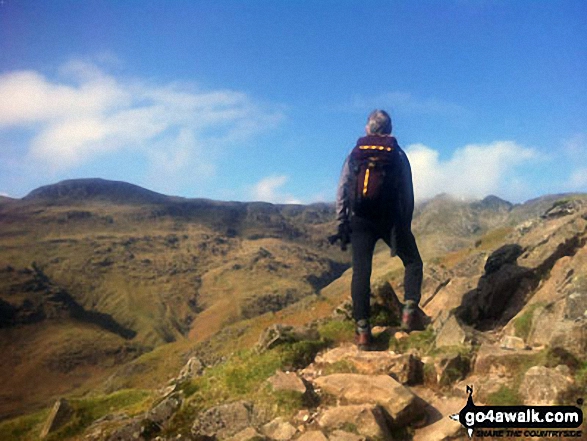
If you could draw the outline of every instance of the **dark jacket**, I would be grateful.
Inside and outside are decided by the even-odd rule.
[[[393,144],[399,153],[400,163],[397,179],[397,195],[393,198],[397,201],[394,205],[394,213],[383,214],[382,218],[389,219],[389,228],[393,228],[396,234],[404,230],[410,231],[414,207],[414,196],[411,169],[409,161],[405,153],[399,146],[393,136],[389,135],[369,135],[358,139],[357,146],[366,145],[388,145]],[[350,199],[351,195],[351,185],[353,178],[353,172],[350,168],[350,154],[346,159],[343,166],[337,190],[336,209],[337,222],[341,223],[349,221],[352,216]]]

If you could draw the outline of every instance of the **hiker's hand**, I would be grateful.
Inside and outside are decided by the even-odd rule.
[[[350,242],[350,226],[348,222],[343,222],[338,226],[338,230],[337,234],[328,237],[328,240],[332,246],[338,241],[342,242],[341,243],[341,250],[346,252],[347,246]]]

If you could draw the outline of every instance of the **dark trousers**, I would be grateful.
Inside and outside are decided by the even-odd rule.
[[[381,238],[400,257],[405,269],[404,282],[405,300],[413,300],[418,304],[420,300],[423,275],[423,265],[414,236],[410,230],[404,231],[398,229],[392,240],[390,222],[382,221],[375,221],[355,216],[351,218],[351,230],[352,264],[353,270],[351,288],[351,293],[353,304],[353,316],[355,320],[370,319],[370,279],[372,271],[372,259],[376,242]]]

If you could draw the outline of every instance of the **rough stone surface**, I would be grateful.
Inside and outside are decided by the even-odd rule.
[[[572,379],[563,374],[560,370],[552,369],[541,366],[534,366],[527,371],[520,386],[519,392],[524,400],[524,404],[531,405],[546,405],[563,404],[573,390],[574,383]]]
[[[327,430],[339,429],[346,425],[351,424],[355,426],[360,435],[384,439],[390,439],[389,429],[383,409],[379,406],[374,404],[362,404],[360,405],[350,405],[334,407],[326,410],[318,419],[318,424],[323,428]]]
[[[202,374],[204,369],[203,363],[196,357],[191,357],[186,364],[182,369],[178,377],[179,382],[191,379]]]
[[[351,404],[375,403],[380,405],[389,413],[395,425],[405,425],[418,418],[422,412],[422,404],[409,389],[405,387],[389,376],[383,375],[339,374],[334,374],[317,378],[315,382],[323,391]]]
[[[489,258],[485,266],[485,272],[479,280],[476,288],[465,295],[460,306],[456,309],[456,314],[459,320],[478,329],[490,327],[504,320],[504,313],[512,299],[520,297],[522,293],[529,290],[528,281],[532,280],[534,275],[531,269],[520,266],[516,263],[516,259],[522,254],[523,250],[519,244],[507,244],[495,251]],[[510,315],[505,322],[509,321]]]
[[[131,420],[114,431],[107,439],[107,441],[120,441],[137,440],[141,441],[145,439],[143,436],[145,428],[141,421],[137,418]]]
[[[328,441],[328,439],[321,431],[317,430],[313,430],[307,432],[303,434],[299,437],[298,436],[297,441]]]
[[[73,410],[66,399],[62,398],[56,401],[46,421],[41,433],[40,438],[43,439],[47,437],[51,433],[57,430],[68,422],[72,418],[74,413]]]
[[[236,402],[222,405],[209,409],[198,416],[192,427],[192,433],[195,437],[202,436],[207,436],[211,437],[215,435],[221,438],[233,436],[240,431],[246,429],[251,425],[253,416],[253,405],[249,402],[243,401]]]
[[[274,390],[279,391],[294,391],[299,392],[303,394],[307,392],[307,387],[303,380],[294,372],[289,372],[277,371],[276,374],[271,377],[267,380]]]
[[[492,374],[500,376],[512,376],[517,370],[518,366],[527,362],[536,355],[535,351],[527,350],[515,350],[503,349],[496,345],[487,343],[481,346],[477,354],[474,367],[474,373],[478,375],[488,374]]]
[[[469,376],[465,379],[455,384],[452,389],[452,393],[456,396],[461,397],[461,402],[466,402],[468,395],[466,391],[467,386],[474,385],[473,393],[473,397],[476,405],[481,405],[486,404],[491,395],[499,391],[502,387],[506,387],[510,389],[514,387],[515,380],[513,376],[510,375],[506,376],[498,373],[496,374],[484,374],[478,375],[474,374]]]
[[[446,417],[424,428],[416,433],[412,440],[415,441],[442,441],[463,440],[467,439],[463,426],[460,423]]]
[[[175,413],[181,405],[182,401],[181,395],[178,393],[176,393],[167,397],[162,401],[146,413],[145,419],[146,419],[159,426],[163,426]]]
[[[331,433],[329,437],[329,441],[366,441],[366,436],[359,435],[341,430],[336,430]]]
[[[419,359],[415,356],[411,354],[397,354],[391,351],[359,351],[355,345],[340,346],[330,350],[316,357],[313,367],[315,369],[324,369],[326,366],[341,362],[350,363],[358,373],[373,375],[380,374],[389,375],[402,384],[416,384],[422,382],[422,365]]]
[[[227,439],[227,441],[259,441],[267,438],[262,435],[253,427],[249,427],[239,432],[233,436]]]
[[[451,354],[444,354],[435,358],[434,363],[434,367],[436,374],[436,382],[439,386],[444,387],[461,380],[464,379],[470,370],[470,360],[458,353],[453,353]]]
[[[462,439],[463,432],[461,424],[449,419],[449,415],[459,412],[462,408],[465,401],[459,397],[448,397],[434,393],[430,390],[423,387],[414,388],[413,392],[426,402],[425,410],[426,414],[425,426],[417,428],[412,441],[446,441],[456,439]]]
[[[573,320],[565,320],[564,315],[565,302],[558,302],[548,307],[538,307],[534,313],[532,328],[528,341],[531,345],[536,346],[546,345],[552,347],[557,347],[565,349],[579,359],[585,359],[587,356],[587,318],[584,317]]]
[[[273,440],[282,441],[286,441],[291,439],[297,432],[296,428],[287,421],[280,417],[279,417],[266,424],[262,427],[262,431],[265,435]]]
[[[501,349],[521,350],[526,349],[526,345],[523,339],[519,337],[509,335],[505,335],[502,339],[500,345]]]
[[[444,322],[438,330],[436,337],[436,346],[438,347],[457,346],[469,344],[472,340],[471,333],[466,331],[459,323],[454,315],[450,315]]]

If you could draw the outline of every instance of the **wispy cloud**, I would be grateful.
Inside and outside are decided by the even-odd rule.
[[[244,139],[279,122],[283,116],[279,110],[268,108],[256,102],[247,94],[230,90],[200,90],[195,85],[186,83],[152,84],[139,78],[127,79],[110,74],[96,64],[74,59],[59,69],[58,79],[52,80],[37,71],[15,71],[0,75],[0,131],[7,131],[13,128],[27,128],[32,132],[26,160],[41,163],[53,170],[61,171],[70,169],[104,155],[126,149],[139,153],[152,162],[154,168],[176,169],[196,164],[203,176],[213,172],[215,166],[210,161],[214,154],[198,148],[209,140],[213,147]]]
[[[473,144],[455,150],[450,158],[442,160],[438,151],[421,144],[409,146],[406,151],[411,164],[416,198],[420,200],[429,198],[441,193],[446,193],[465,198],[481,198],[493,193],[503,197],[517,199],[523,188],[523,181],[518,178],[519,169],[523,166],[527,166],[532,159],[537,157],[537,153],[534,149],[521,146],[512,141],[498,141],[490,144],[481,145]]]
[[[256,200],[274,203],[279,203],[298,204],[302,201],[289,194],[282,192],[282,188],[287,182],[289,178],[284,175],[274,175],[263,178],[253,186],[251,193],[252,198]]]

